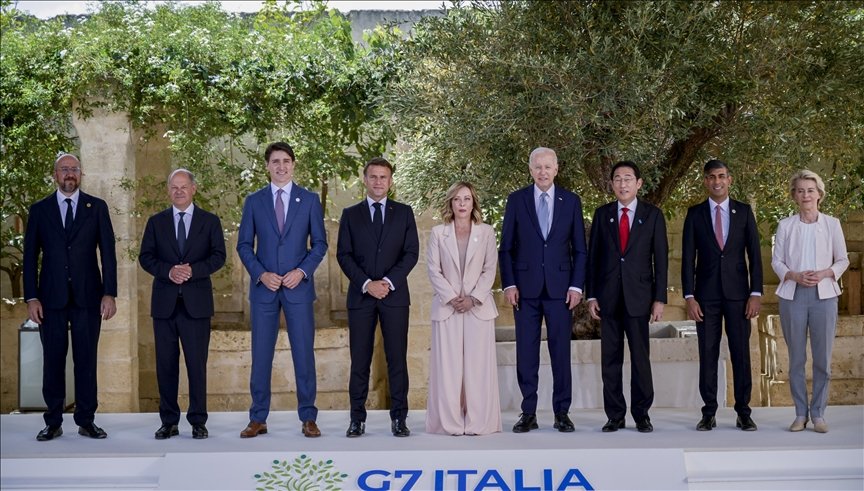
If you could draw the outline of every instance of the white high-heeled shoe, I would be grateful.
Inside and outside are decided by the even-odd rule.
[[[797,417],[790,426],[788,431],[794,432],[798,432],[803,431],[806,427],[808,420],[806,417]]]

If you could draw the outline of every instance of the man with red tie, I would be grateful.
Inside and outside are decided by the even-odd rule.
[[[701,419],[697,425],[698,431],[709,431],[716,426],[718,360],[724,320],[733,372],[735,410],[738,415],[736,426],[744,431],[754,431],[758,428],[752,419],[749,404],[752,386],[749,348],[750,320],[758,315],[761,303],[762,283],[762,270],[759,235],[751,206],[729,198],[732,177],[727,164],[719,160],[709,160],[704,167],[704,184],[710,198],[688,209],[684,225],[682,244],[682,287],[687,306],[688,317],[696,321],[700,360],[699,387],[704,403]]]
[[[626,336],[631,356],[631,413],[638,431],[645,433],[654,431],[648,413],[653,401],[653,384],[649,354],[648,324],[661,319],[666,301],[668,250],[665,219],[660,209],[636,197],[643,183],[639,169],[635,163],[623,160],[613,166],[610,177],[617,201],[599,207],[595,212],[591,227],[588,252],[588,275],[586,279],[586,292],[590,316],[601,321],[601,365],[603,385],[604,408],[609,421],[602,427],[602,432],[613,432],[625,427],[626,401],[624,397],[622,377],[624,342]]]

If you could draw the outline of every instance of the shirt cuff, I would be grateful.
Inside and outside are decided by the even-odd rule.
[[[762,295],[762,293],[760,292],[752,292],[751,291],[750,296],[756,296],[761,297]]]
[[[583,291],[581,288],[570,286],[572,287],[569,287],[568,291],[575,291],[579,293],[583,293]]]
[[[367,285],[372,281],[371,279],[367,279],[363,284],[361,288],[361,292],[365,294],[366,292],[367,294]]]
[[[391,291],[395,291],[395,288],[392,282],[389,278],[385,276],[383,279],[388,282]]]

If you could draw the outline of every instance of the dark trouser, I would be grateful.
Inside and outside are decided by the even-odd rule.
[[[211,318],[193,318],[189,316],[181,296],[178,300],[174,311],[168,319],[153,319],[155,344],[157,377],[160,399],[159,411],[162,424],[175,425],[179,423],[180,411],[178,400],[179,366],[180,345],[182,344],[189,384],[189,405],[186,417],[190,424],[205,424],[208,418],[207,407],[207,363],[211,330]]]
[[[636,421],[646,418],[654,399],[653,381],[650,361],[648,327],[650,315],[633,317],[628,315],[623,301],[619,301],[614,313],[606,313],[602,315],[601,326],[601,366],[603,385],[604,408],[608,419],[624,419],[627,407],[623,391],[623,371],[624,337],[626,336],[631,359],[631,414]]]
[[[703,314],[703,322],[697,323],[698,346],[700,359],[699,366],[699,386],[700,394],[705,404],[702,409],[703,416],[709,417],[715,415],[718,407],[717,397],[718,385],[717,380],[720,345],[722,338],[724,320],[732,367],[735,403],[734,408],[739,415],[748,416],[752,413],[749,405],[752,388],[749,342],[751,332],[750,321],[745,318],[746,301],[713,300],[707,301],[697,299]]]
[[[69,340],[67,329],[71,329],[71,338],[75,384],[75,402],[74,421],[80,426],[92,423],[98,405],[97,396],[97,363],[98,343],[101,326],[100,308],[83,308],[75,306],[71,304],[64,309],[51,309],[43,308],[43,321],[40,327],[40,337],[43,347],[43,395],[47,409],[43,416],[47,426],[61,426],[66,395],[65,372]]]
[[[517,379],[523,399],[521,406],[522,413],[536,414],[538,399],[537,393],[539,378],[538,374],[540,358],[541,330],[541,320],[545,320],[547,331],[547,345],[550,357],[553,380],[553,411],[557,413],[569,411],[572,399],[571,344],[571,326],[572,314],[563,298],[551,299],[545,289],[540,298],[530,299],[520,298],[520,309],[514,309],[514,317],[516,329]]]
[[[380,320],[385,355],[387,363],[388,378],[390,393],[390,419],[403,419],[407,417],[409,380],[407,366],[407,343],[409,312],[409,307],[392,307],[384,305],[379,301],[364,300],[364,305],[360,308],[348,310],[351,365],[349,384],[349,393],[351,405],[351,421],[366,421],[365,404],[368,396],[371,362],[373,357],[375,329]]]

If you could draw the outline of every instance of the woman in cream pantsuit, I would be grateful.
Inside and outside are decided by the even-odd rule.
[[[498,314],[491,290],[496,275],[497,261],[496,237],[492,226],[482,223],[482,214],[474,187],[468,182],[457,182],[448,190],[441,212],[444,224],[433,227],[427,247],[427,267],[434,294],[431,309],[432,339],[426,425],[426,432],[453,435],[481,435],[502,431],[496,357],[494,320]]]
[[[790,427],[793,432],[805,430],[809,416],[816,432],[824,433],[829,430],[824,418],[831,371],[831,358],[838,311],[838,297],[841,291],[837,282],[849,264],[844,236],[838,219],[819,212],[818,206],[826,194],[823,181],[816,173],[801,169],[790,178],[790,195],[799,207],[799,213],[779,222],[772,255],[772,266],[781,282],[776,292],[779,298],[782,330],[788,347],[790,388],[796,411],[796,418]],[[813,359],[812,398],[808,406],[805,368],[808,331]]]

